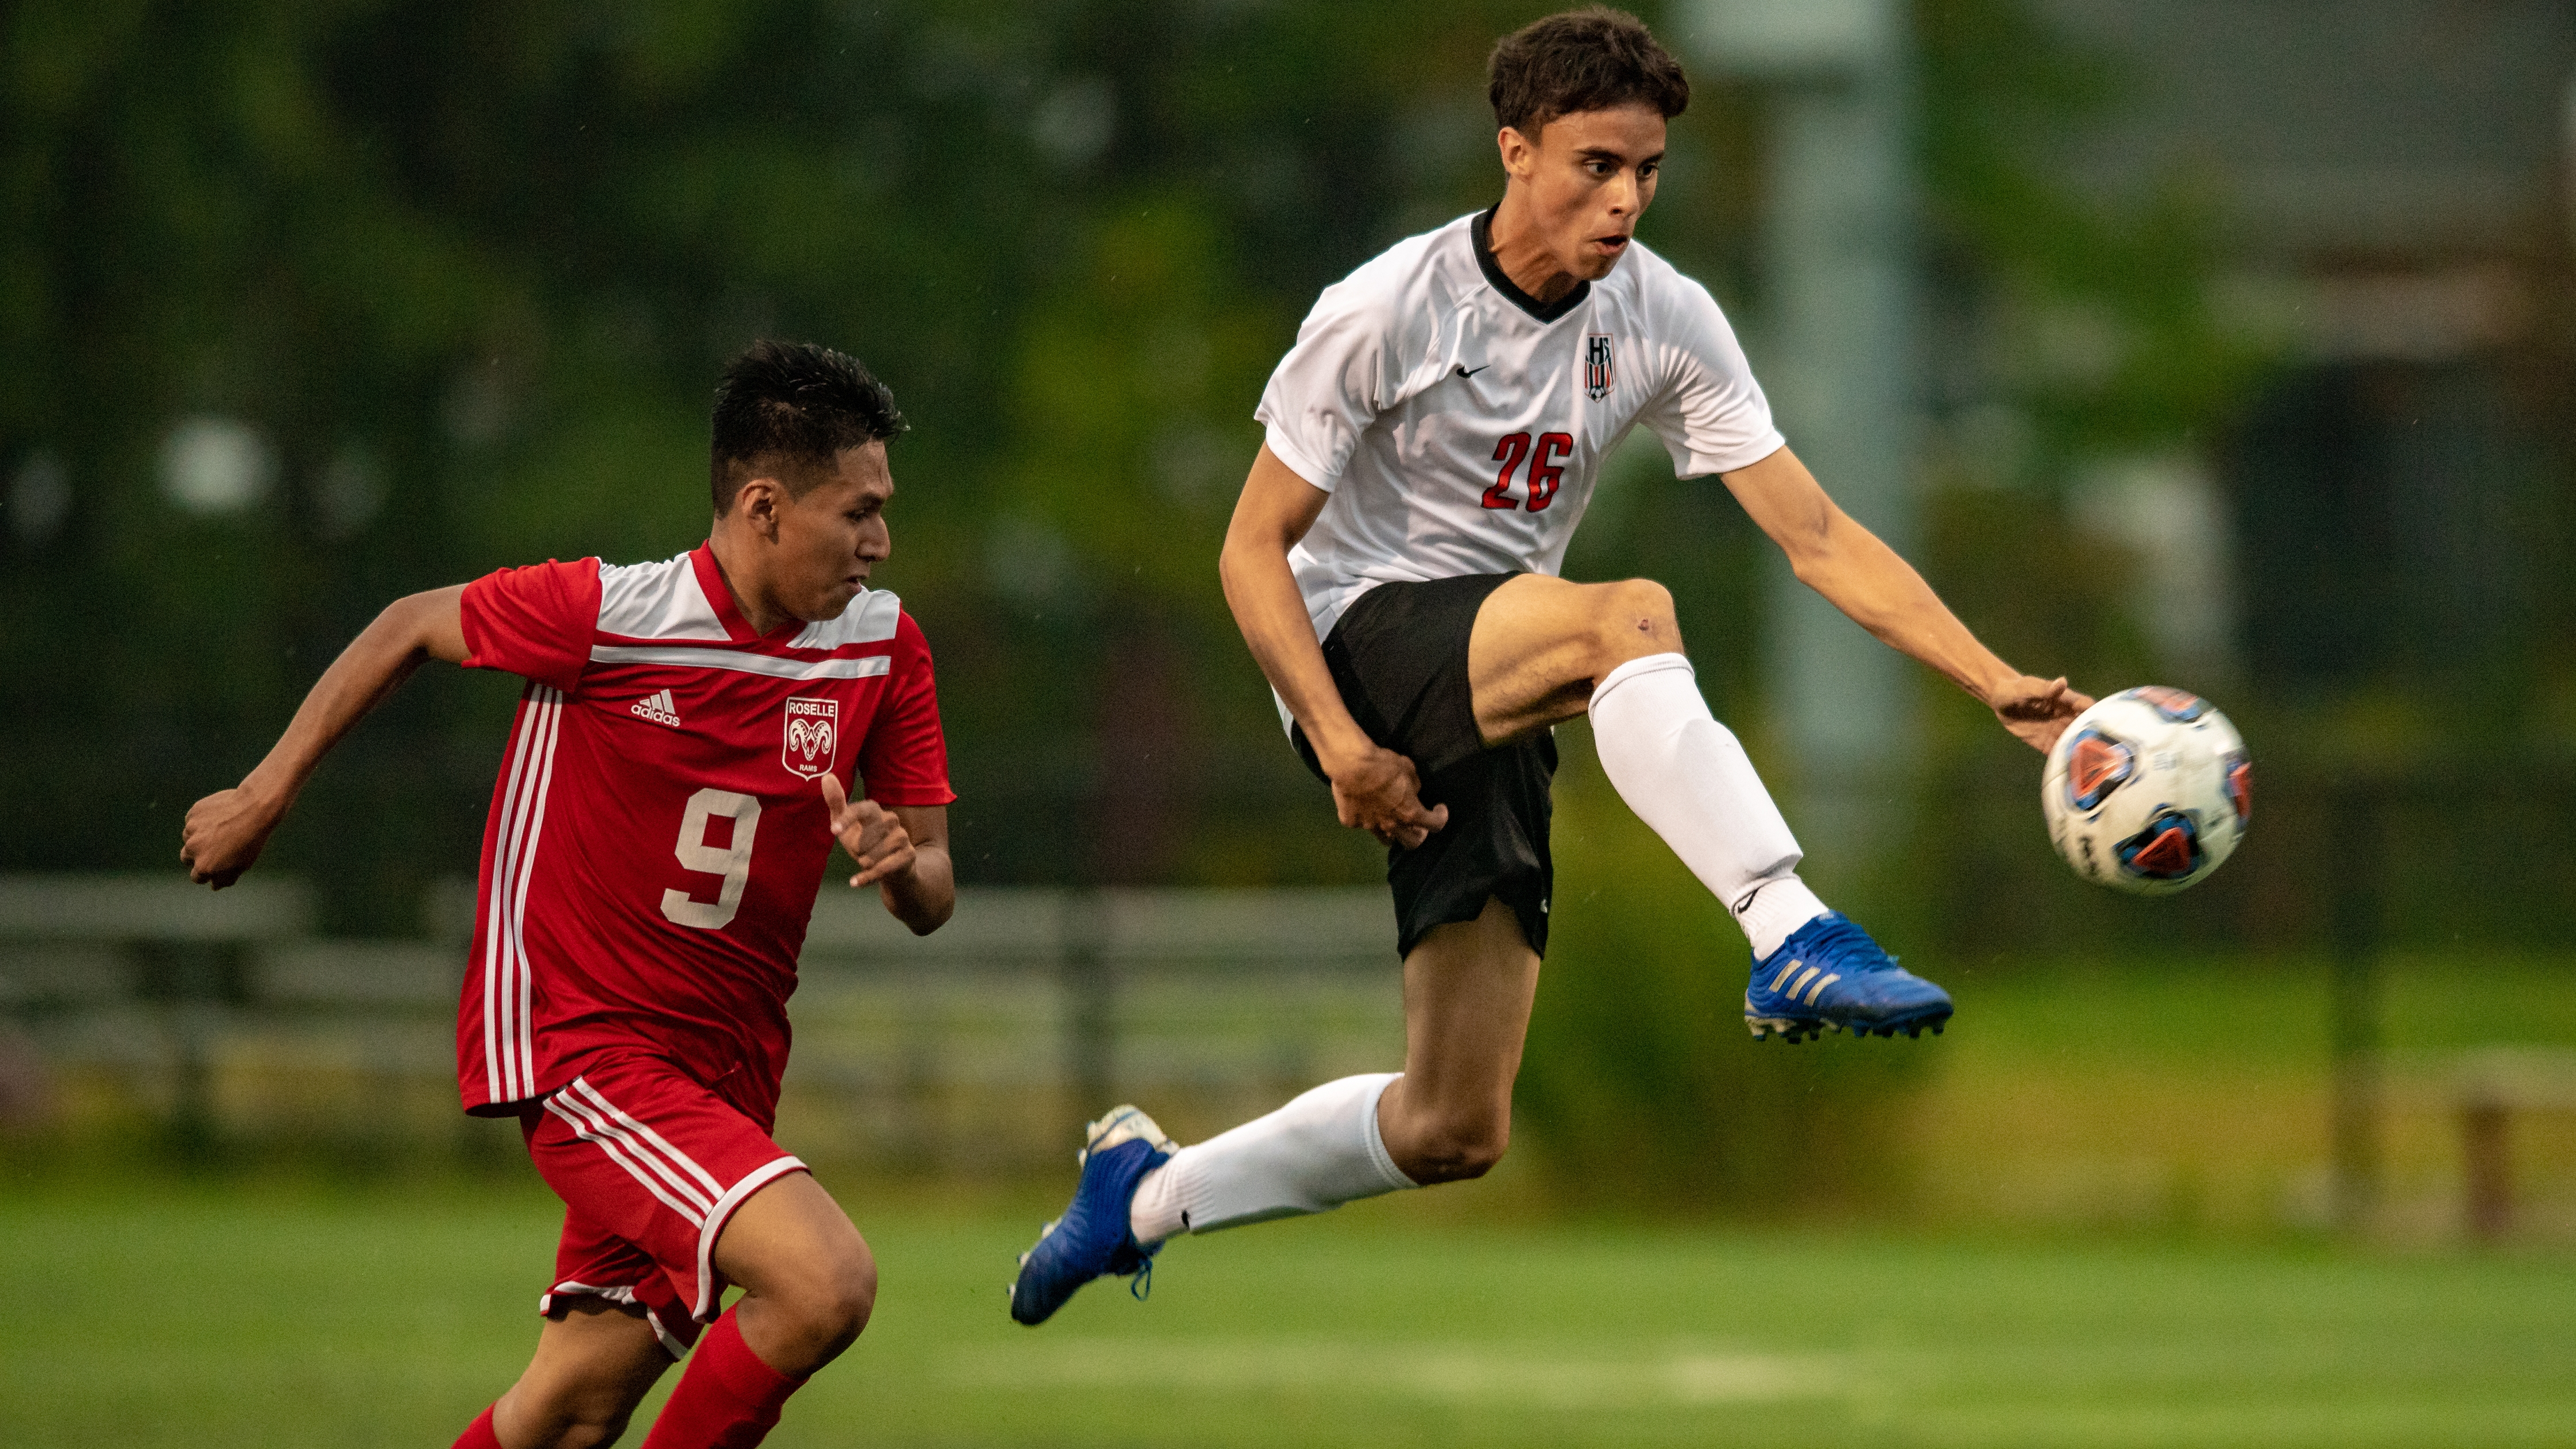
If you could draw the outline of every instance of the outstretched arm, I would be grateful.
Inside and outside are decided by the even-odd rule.
[[[1286,556],[1313,524],[1330,496],[1291,470],[1265,444],[1256,458],[1234,512],[1220,556],[1220,580],[1230,608],[1260,668],[1305,733],[1331,784],[1341,822],[1411,849],[1447,823],[1447,806],[1423,808],[1414,763],[1372,741],[1351,715],[1333,681]]]
[[[236,787],[206,797],[192,805],[184,824],[181,857],[193,880],[222,890],[249,869],[323,756],[428,657],[461,664],[467,656],[460,611],[463,584],[405,597],[388,606],[339,656],[317,682],[272,750]]]
[[[2047,752],[2070,720],[2094,701],[2068,687],[2066,679],[2044,680],[2015,671],[1978,640],[1902,557],[1845,513],[1828,496],[1793,451],[1784,446],[1755,464],[1723,475],[1726,484],[1759,527],[1783,549],[1797,577],[1883,641],[1944,674],[1993,710],[2008,730],[2037,749]]]

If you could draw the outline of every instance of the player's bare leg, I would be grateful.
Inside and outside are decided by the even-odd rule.
[[[1643,578],[1603,584],[1579,584],[1548,575],[1523,574],[1497,587],[1478,611],[1469,646],[1469,677],[1477,723],[1487,746],[1503,744],[1584,714],[1597,680],[1634,659],[1683,651],[1670,593],[1661,585]]]
[[[872,1313],[878,1274],[871,1251],[845,1212],[809,1174],[792,1171],[760,1189],[737,1210],[719,1238],[712,1257],[719,1271],[746,1290],[734,1308],[745,1345],[782,1375],[802,1378],[837,1357],[860,1335]]]
[[[544,1321],[535,1355],[519,1380],[491,1409],[491,1427],[503,1449],[584,1449],[613,1442],[622,1434],[634,1409],[673,1361],[639,1308],[593,1299],[578,1299],[561,1315]]]
[[[1615,788],[1736,916],[1760,958],[1773,953],[1790,933],[1827,910],[1796,876],[1801,850],[1735,736],[1709,714],[1685,655],[1669,592],[1649,579],[1586,585],[1542,575],[1522,575],[1496,588],[1477,613],[1468,651],[1470,687],[1478,728],[1488,746],[1505,743],[1591,711],[1597,749]]]
[[[1319,1211],[1401,1189],[1482,1176],[1503,1154],[1509,1142],[1509,1106],[1540,964],[1513,909],[1491,898],[1476,919],[1433,927],[1406,957],[1407,1071],[1345,1077],[1310,1090],[1275,1111],[1189,1148],[1177,1148],[1141,1111],[1125,1106],[1092,1126],[1075,1201],[1022,1260],[1010,1303],[1015,1320],[1042,1324],[1080,1287],[1098,1276],[1145,1273],[1163,1240]]]
[[[1914,1035],[1926,1027],[1938,1032],[1952,1009],[1939,987],[1903,972],[1860,928],[1828,909],[1796,874],[1802,851],[1737,738],[1711,715],[1682,646],[1668,591],[1647,580],[1583,586],[1548,576],[1524,575],[1495,588],[1478,610],[1468,649],[1470,689],[1478,729],[1489,748],[1588,712],[1603,769],[1623,798],[1730,911],[1753,946],[1745,1009],[1750,1030],[1795,1041],[1828,1029]]]
[[[790,1172],[761,1188],[738,1208],[720,1233],[711,1258],[718,1271],[744,1288],[743,1296],[702,1334],[679,1383],[644,1442],[644,1449],[740,1449],[757,1444],[776,1423],[785,1402],[811,1374],[855,1342],[873,1310],[876,1268],[865,1242],[835,1202],[804,1172]]]
[[[1528,944],[1516,914],[1499,900],[1489,899],[1478,919],[1432,928],[1404,961],[1407,1046],[1405,1071],[1378,1099],[1378,1126],[1388,1154],[1409,1179],[1425,1185],[1480,1177],[1504,1156],[1510,1139],[1510,1094],[1520,1064],[1540,969],[1540,957]]]

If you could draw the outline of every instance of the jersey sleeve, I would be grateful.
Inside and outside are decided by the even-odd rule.
[[[467,585],[460,603],[461,626],[468,650],[465,667],[503,670],[570,693],[589,661],[602,595],[597,557],[567,563],[552,561],[537,565],[499,570]]]
[[[864,796],[886,806],[941,806],[956,800],[948,779],[946,751],[936,696],[933,664],[926,640],[910,614],[899,614],[890,678],[859,750],[857,765]]]
[[[1347,282],[1326,290],[1300,328],[1296,342],[1274,370],[1255,413],[1271,452],[1303,479],[1321,490],[1332,491],[1356,450],[1362,432],[1377,415],[1395,403],[1401,379],[1386,307],[1374,305],[1370,289]]]
[[[1661,391],[1638,418],[1662,441],[1680,478],[1698,477],[1745,467],[1777,451],[1786,441],[1775,427],[1769,406],[1732,329],[1713,297],[1698,282],[1675,274],[1664,308],[1659,351],[1667,373]]]

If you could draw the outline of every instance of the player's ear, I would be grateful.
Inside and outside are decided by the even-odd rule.
[[[779,525],[779,514],[785,498],[785,490],[779,481],[766,475],[744,481],[736,496],[733,511],[742,517],[745,523],[766,540],[776,542]]]

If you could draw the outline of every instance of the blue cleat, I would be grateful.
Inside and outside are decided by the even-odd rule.
[[[1839,913],[1828,912],[1798,928],[1772,955],[1754,962],[1745,1000],[1745,1021],[1756,1039],[1775,1034],[1793,1044],[1829,1030],[1847,1030],[1859,1035],[1916,1037],[1926,1028],[1939,1035],[1954,1009],[1944,989],[1901,969],[1862,928]]]
[[[1141,1246],[1130,1231],[1130,1204],[1141,1177],[1170,1158],[1176,1147],[1151,1118],[1133,1106],[1121,1106],[1087,1127],[1087,1146],[1077,1157],[1083,1171],[1074,1196],[1063,1217],[1045,1226],[1037,1243],[1019,1258],[1020,1270],[1010,1292],[1010,1316],[1022,1325],[1035,1326],[1049,1318],[1084,1284],[1100,1276],[1146,1274],[1159,1245]]]

